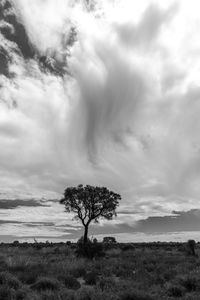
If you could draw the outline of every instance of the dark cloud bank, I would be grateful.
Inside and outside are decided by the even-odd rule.
[[[49,205],[41,202],[37,200],[32,199],[28,200],[22,200],[18,199],[10,200],[4,199],[6,200],[1,199],[0,202],[0,209],[13,209],[19,207],[32,207],[47,206],[51,206]]]
[[[194,231],[199,231],[200,227],[200,209],[193,209],[188,211],[173,211],[171,216],[159,216],[149,217],[145,219],[140,220],[135,223],[135,225],[129,225],[124,223],[120,224],[114,226],[110,225],[101,228],[95,225],[94,224],[91,231],[96,234],[117,233],[134,233],[139,232],[148,234],[165,233],[175,232]]]
[[[199,231],[200,225],[200,209],[193,209],[188,211],[173,211],[171,216],[161,216],[149,217],[145,219],[137,221],[135,225],[130,225],[123,223],[114,225],[108,224],[101,226],[92,224],[90,228],[90,235],[97,235],[101,234],[108,235],[124,233],[133,233],[158,234],[156,233],[163,234],[177,232]],[[37,228],[42,226],[46,227],[47,226],[56,229],[60,232],[60,236],[26,236],[25,238],[29,239],[38,238],[48,239],[52,238],[60,240],[77,239],[81,236],[82,232],[82,227],[77,225],[77,227],[68,224],[64,225],[57,225],[52,222],[25,222],[6,220],[0,220],[0,224],[23,224],[24,226]],[[9,236],[10,240],[18,238],[23,240],[23,237],[12,236],[14,237]],[[2,236],[3,240],[5,240],[5,236]],[[67,227],[67,229],[64,228]]]
[[[172,216],[161,216],[149,217],[145,219],[137,221],[134,225],[130,225],[125,223],[114,225],[110,224],[102,226],[96,225],[91,225],[90,232],[91,235],[95,235],[102,234],[107,235],[123,233],[131,233],[136,234],[134,233],[155,234],[165,234],[169,233],[180,232],[199,231],[200,227],[200,209],[193,209],[188,211],[174,211]],[[81,230],[68,231],[69,235],[62,237],[66,238],[76,238],[80,237]]]
[[[191,209],[193,210],[185,211],[173,211],[173,215],[171,216],[155,217],[150,217],[144,220],[138,221],[137,225],[135,229],[137,231],[147,233],[156,233],[154,232],[161,233],[169,232],[190,231],[199,231],[200,227],[200,210],[198,209]]]

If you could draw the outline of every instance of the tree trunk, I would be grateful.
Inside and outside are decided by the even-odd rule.
[[[86,244],[88,239],[88,225],[85,225],[84,230],[84,236],[83,243]]]

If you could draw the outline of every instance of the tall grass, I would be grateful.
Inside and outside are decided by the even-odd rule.
[[[89,259],[81,257],[76,257],[75,245],[52,245],[42,245],[41,243],[39,248],[34,245],[27,245],[23,247],[18,244],[14,246],[10,245],[0,245],[0,300],[42,300],[46,299],[55,300],[95,300],[163,300],[178,299],[189,300],[200,299],[200,253],[199,244],[195,244],[195,249],[196,255],[188,255],[187,245],[181,244],[145,244],[123,245],[117,244],[112,248],[104,249],[105,253],[104,257]]]

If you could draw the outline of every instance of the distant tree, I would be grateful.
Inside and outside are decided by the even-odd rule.
[[[81,184],[76,187],[69,187],[65,189],[64,194],[64,198],[60,200],[60,203],[65,205],[66,212],[71,212],[75,213],[75,219],[79,219],[84,227],[83,243],[86,244],[88,240],[88,229],[91,222],[93,221],[97,223],[100,218],[104,218],[110,221],[116,214],[116,209],[119,204],[119,200],[122,200],[120,195],[109,190],[105,187],[100,187],[96,186],[96,187],[88,185],[84,186]]]
[[[108,237],[104,237],[103,239],[103,243],[108,244],[116,244],[116,240],[115,237],[109,236]]]
[[[195,247],[196,243],[195,240],[191,240],[193,239],[189,240],[188,240],[187,244],[189,252],[191,255],[195,256]]]
[[[20,244],[18,240],[15,240],[13,243],[14,246],[19,246]]]

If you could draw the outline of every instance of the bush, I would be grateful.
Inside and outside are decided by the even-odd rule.
[[[7,267],[7,262],[6,264],[5,258],[0,256],[0,272],[4,271]]]
[[[27,268],[29,264],[29,262],[27,258],[28,257],[25,257],[21,255],[17,254],[16,256],[12,256],[8,258],[7,259],[7,267],[9,271],[13,273],[14,271],[14,273],[18,272],[22,272],[26,271]]]
[[[93,300],[92,293],[92,291],[85,288],[81,288],[77,293],[76,296],[76,300]]]
[[[86,284],[89,285],[95,285],[97,281],[98,277],[98,274],[94,271],[93,271],[86,273],[86,274],[84,278]]]
[[[185,291],[186,290],[182,289],[184,288],[178,285],[170,285],[167,290],[167,294],[171,297],[182,297],[184,295]]]
[[[124,251],[131,251],[135,250],[135,247],[131,244],[127,244],[123,245],[123,243],[120,248]]]
[[[24,287],[25,288],[22,288],[16,291],[16,300],[26,300],[30,298],[28,296],[30,291],[29,289]]]
[[[120,255],[122,250],[118,248],[110,248],[110,249],[106,251],[106,257],[113,257],[111,258],[118,257]]]
[[[117,243],[115,238],[113,237],[104,237],[103,240],[102,245],[103,243],[103,248],[106,250],[110,249],[115,248],[117,247]]]
[[[98,283],[98,288],[99,286],[100,290],[104,291],[105,290],[115,290],[116,288],[116,284],[113,278],[111,277],[104,277],[100,278],[100,279]]]
[[[88,240],[86,244],[83,243],[83,238],[81,238],[77,243],[76,255],[79,257],[86,257],[90,259],[96,258],[98,257],[102,257],[104,254],[102,244],[95,241],[93,241],[89,239]]]
[[[121,300],[153,300],[155,299],[145,293],[137,291],[130,291],[132,292],[127,292],[123,294],[121,294],[120,299]]]
[[[103,239],[103,243],[108,244],[116,244],[117,243],[115,237],[111,237],[113,236],[109,237],[104,237]]]
[[[72,276],[68,275],[64,276],[60,275],[58,279],[63,282],[66,288],[76,290],[80,288],[81,286],[81,285],[77,279]]]
[[[184,298],[184,300],[199,300],[199,293],[193,293],[186,295]]]
[[[71,290],[67,290],[66,289],[62,290],[59,294],[60,298],[59,296],[59,300],[74,300],[76,299],[74,293],[75,292]],[[58,295],[56,299],[57,300],[58,300]],[[49,298],[46,299],[49,300]]]
[[[32,284],[36,281],[38,277],[42,277],[45,273],[45,270],[44,265],[40,264],[29,264],[22,272],[18,273],[18,277],[23,283]]]
[[[50,290],[54,291],[59,290],[60,286],[60,285],[59,281],[53,278],[43,277],[39,278],[36,282],[37,283],[32,284],[31,287],[31,288],[38,291],[46,290]]]
[[[6,285],[2,285],[1,287],[0,285],[0,300],[11,300],[12,298],[12,293],[10,288]]]
[[[167,270],[163,272],[163,277],[165,281],[169,281],[173,279],[177,276],[177,270],[170,268],[171,269],[167,269]],[[152,270],[153,272],[153,269]]]
[[[195,247],[196,243],[195,240],[188,240],[187,245],[188,250],[189,254],[195,256]]]
[[[199,279],[194,276],[187,275],[189,276],[184,277],[183,276],[180,280],[181,285],[189,292],[196,291],[199,286]]]
[[[19,246],[20,245],[19,241],[15,240],[17,241],[13,241],[13,246]]]
[[[73,268],[70,270],[70,273],[74,276],[72,277],[78,278],[84,276],[85,276],[86,272],[86,271],[85,267],[81,266],[77,266]]]
[[[11,274],[7,272],[1,272],[0,275],[0,285],[6,285],[10,288],[12,288],[16,290],[17,289],[20,287],[21,283],[16,277]]]

